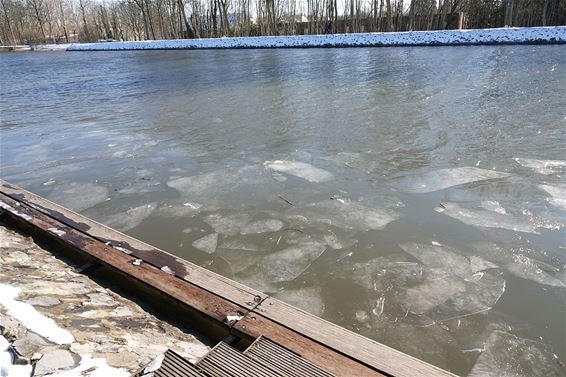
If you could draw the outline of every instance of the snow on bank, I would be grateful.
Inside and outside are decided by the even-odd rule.
[[[69,344],[74,342],[74,337],[67,331],[61,328],[51,319],[38,312],[34,307],[29,304],[18,301],[16,299],[20,292],[20,289],[9,285],[0,284],[0,306],[4,307],[9,315],[23,324],[25,327],[34,332],[57,344]]]
[[[428,46],[453,45],[510,44],[549,44],[566,43],[566,27],[537,27],[535,28],[506,28],[459,30],[427,31],[383,33],[338,34],[328,35],[244,37],[226,38],[168,40],[146,41],[110,42],[86,44],[72,44],[67,51],[126,50],[196,49],[258,48],[297,48],[332,47]]]

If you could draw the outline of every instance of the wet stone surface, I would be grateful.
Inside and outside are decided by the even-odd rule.
[[[0,225],[0,257],[2,261],[0,272],[0,285],[20,290],[14,304],[31,305],[26,311],[35,310],[45,317],[53,319],[60,330],[70,333],[69,341],[57,343],[49,340],[26,327],[25,316],[3,296],[0,302],[0,340],[8,342],[8,350],[18,356],[17,365],[11,365],[10,373],[17,373],[15,368],[25,368],[26,375],[39,376],[63,372],[80,375],[97,371],[103,375],[127,376],[136,371],[170,348],[193,361],[201,357],[209,350],[208,346],[194,336],[156,318],[135,303],[99,285],[88,277],[74,272],[73,267],[56,258],[49,252],[36,245],[31,238],[27,238]]]

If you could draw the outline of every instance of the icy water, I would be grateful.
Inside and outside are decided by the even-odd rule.
[[[64,53],[0,54],[1,112],[1,177],[198,264],[266,292],[352,330],[461,375],[553,376],[566,374],[566,245],[564,228],[566,205],[566,48],[562,46],[479,47]]]

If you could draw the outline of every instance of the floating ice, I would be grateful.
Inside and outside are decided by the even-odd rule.
[[[257,264],[266,251],[261,250],[257,245],[237,239],[235,240],[224,241],[217,249],[217,255],[218,255],[227,262],[232,274],[237,274]]]
[[[546,199],[549,203],[566,211],[566,185],[557,185],[555,186],[545,185],[538,186],[551,195],[551,198]]]
[[[208,224],[218,233],[225,235],[235,235],[239,233],[244,225],[249,221],[249,215],[242,213],[236,213],[223,216],[219,214],[212,214],[206,217],[204,221]]]
[[[20,289],[12,286],[0,283],[0,303],[6,310],[8,315],[22,323],[25,327],[51,341],[58,344],[69,344],[74,342],[74,337],[67,331],[61,328],[51,319],[46,317],[40,313],[31,305],[15,300],[20,293]]]
[[[78,211],[83,211],[105,201],[108,196],[108,189],[103,186],[91,183],[87,183],[73,182],[57,188],[47,196],[48,199],[73,210]]]
[[[197,240],[192,243],[192,246],[196,248],[209,254],[211,254],[215,252],[217,247],[218,239],[218,233],[212,233]]]
[[[472,265],[472,261],[461,255],[455,249],[445,246],[436,246],[414,243],[407,243],[399,246],[405,251],[421,261],[427,268],[424,272],[422,282],[418,285],[409,288],[401,298],[402,302],[415,313],[421,314],[436,308],[437,314],[448,316],[466,313],[472,313],[490,310],[494,306],[505,291],[505,281],[498,276],[482,272],[474,272],[474,268],[478,268],[476,259],[476,265]]]
[[[561,366],[549,347],[539,342],[521,338],[505,332],[499,331],[494,331],[488,338],[485,343],[483,352],[480,355],[468,376],[471,377],[503,377],[520,376],[545,377],[564,376],[564,368]]]
[[[328,181],[334,178],[332,174],[325,170],[313,166],[307,163],[295,161],[277,160],[273,161],[266,161],[263,165],[267,168],[275,171],[293,175],[306,180],[310,182],[317,183]]]
[[[347,229],[364,230],[379,230],[384,228],[387,224],[400,218],[400,214],[395,209],[389,208],[369,208],[357,202],[350,201],[340,202],[336,200],[329,200],[310,204],[302,208],[298,208],[289,210],[290,215],[299,214],[305,217],[310,221],[334,226]]]
[[[475,207],[476,208],[466,208],[456,203],[442,202],[440,208],[435,208],[436,211],[458,220],[466,224],[475,226],[491,228],[499,228],[521,232],[538,234],[537,233],[536,227],[530,223],[528,219],[517,218],[511,215]]]
[[[505,208],[502,207],[498,201],[482,201],[481,203],[481,207],[487,210],[501,214],[505,214],[507,213],[505,209]]]
[[[276,293],[272,296],[280,300],[304,310],[314,315],[321,317],[324,313],[325,305],[322,296],[322,291],[320,287],[305,287],[307,288],[291,289],[286,289]]]
[[[296,278],[300,275],[325,251],[326,247],[323,243],[311,242],[295,245],[268,255],[264,257],[260,263],[260,267],[268,279],[272,282],[277,282],[290,281]]]
[[[265,220],[261,220],[253,221],[245,225],[240,232],[242,235],[263,233],[274,232],[278,231],[282,229],[284,225],[282,221],[274,219],[267,219]]]
[[[490,269],[498,268],[498,266],[497,265],[478,256],[471,256],[470,259],[470,264],[471,270],[474,274],[478,272],[483,271]]]
[[[140,224],[153,213],[157,206],[156,203],[149,203],[137,207],[131,208],[127,210],[123,213],[116,214],[109,216],[105,223],[107,225],[122,231],[127,231],[136,227]]]
[[[461,167],[459,168],[448,168],[411,176],[404,178],[397,182],[396,186],[404,191],[412,193],[428,193],[444,189],[451,187],[468,183],[486,180],[504,178],[509,176],[509,174],[475,167]]]
[[[513,262],[509,263],[506,267],[509,272],[518,277],[536,282],[545,285],[566,288],[566,283],[544,271],[540,268],[536,261],[524,255],[517,254],[513,256]]]
[[[514,158],[514,160],[522,166],[529,168],[538,173],[544,175],[548,175],[560,172],[562,168],[566,167],[566,161],[558,160],[542,160],[523,158]]]
[[[270,201],[275,190],[279,189],[279,183],[275,182],[264,168],[258,165],[253,165],[240,168],[228,168],[198,175],[170,180],[167,184],[171,187],[177,189],[186,202],[197,202],[211,209],[224,208],[239,208],[248,205],[254,205],[261,201]]]

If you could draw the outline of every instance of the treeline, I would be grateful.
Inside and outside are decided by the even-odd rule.
[[[426,30],[514,26],[539,26],[562,25],[566,24],[566,0],[340,0],[286,0],[0,0],[0,45],[81,42],[91,42],[101,40],[133,40],[199,38],[234,36],[286,35],[388,31]]]

